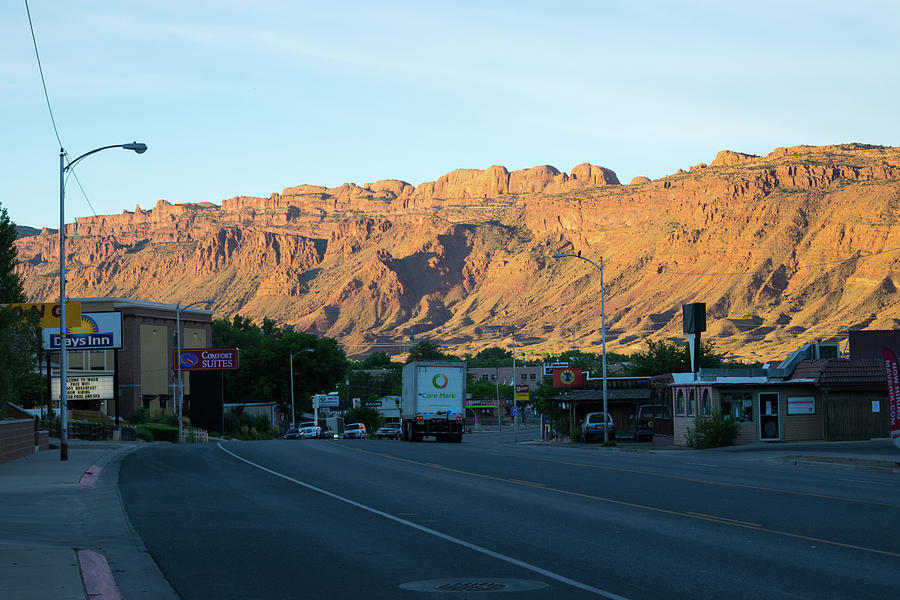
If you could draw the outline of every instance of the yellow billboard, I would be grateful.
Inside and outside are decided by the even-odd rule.
[[[14,303],[4,305],[13,309],[19,314],[20,318],[25,316],[26,312],[39,314],[40,319],[41,328],[60,328],[60,323],[61,307],[60,303]],[[81,303],[70,301],[66,303],[66,322],[67,328],[79,326],[82,318],[81,311]]]

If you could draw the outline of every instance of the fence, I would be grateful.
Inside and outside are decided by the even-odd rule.
[[[209,441],[208,433],[206,430],[193,428],[184,428],[182,432],[182,443],[205,443]]]

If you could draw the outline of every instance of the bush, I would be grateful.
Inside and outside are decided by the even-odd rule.
[[[133,425],[143,424],[147,422],[148,418],[148,414],[146,409],[141,408],[133,412],[126,417],[127,421]]]
[[[607,441],[603,442],[602,447],[615,447],[616,445],[616,440],[614,439],[610,439]]]
[[[153,434],[149,429],[138,427],[135,433],[135,437],[146,442],[153,442],[154,438]]]
[[[575,443],[579,443],[583,441],[582,438],[582,429],[577,427],[571,430],[571,441]]]
[[[257,416],[255,417],[245,413],[238,414],[226,412],[224,416],[224,435],[243,440],[262,440],[273,439],[276,435],[276,431],[265,416]]]
[[[731,417],[716,410],[710,417],[696,416],[693,427],[688,427],[685,435],[687,443],[691,448],[698,449],[716,448],[731,445],[737,437],[738,431],[738,425]]]
[[[136,428],[139,436],[140,432],[145,431],[149,432],[152,436],[154,440],[177,443],[178,439],[178,428],[154,423],[150,423],[140,425]]]

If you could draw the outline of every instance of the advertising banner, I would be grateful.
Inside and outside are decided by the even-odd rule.
[[[332,395],[328,394],[317,394],[312,397],[315,404],[319,407],[340,407],[339,396],[336,394]]]
[[[889,413],[890,432],[891,438],[896,447],[900,447],[900,374],[898,374],[898,363],[893,351],[887,348],[882,349],[887,382],[889,405],[888,409]]]
[[[571,368],[555,368],[553,371],[553,387],[579,387],[583,385],[582,369],[573,367]]]
[[[109,349],[123,348],[122,337],[122,318],[120,312],[99,312],[95,313],[82,313],[79,323],[75,326],[66,327],[66,343],[68,350]],[[59,350],[61,337],[59,327],[43,328],[43,349],[48,350]],[[67,303],[67,322],[68,320],[68,305],[73,303]]]
[[[53,328],[57,329],[60,327],[61,307],[61,303],[15,303],[4,305],[11,308],[17,312],[21,319],[26,313],[35,313],[39,315],[40,319],[40,324],[42,328]],[[77,327],[81,322],[81,303],[70,301],[66,303],[66,323],[68,327]]]
[[[180,359],[182,371],[205,371],[238,370],[238,348],[204,348],[202,349],[182,349]],[[177,349],[173,353],[173,368],[178,369],[178,362]]]
[[[516,390],[516,402],[522,402],[527,403],[529,400],[529,395],[530,389],[527,384],[518,384],[515,386]]]

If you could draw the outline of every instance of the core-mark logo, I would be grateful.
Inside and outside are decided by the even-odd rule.
[[[438,374],[433,377],[432,382],[433,386],[438,389],[444,389],[448,385],[449,381],[447,376],[443,374]]]

